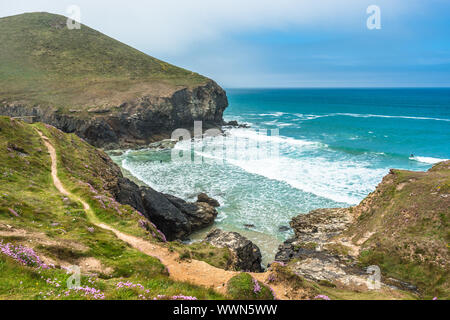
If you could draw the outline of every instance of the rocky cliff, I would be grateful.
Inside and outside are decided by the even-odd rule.
[[[295,274],[317,282],[326,282],[336,286],[352,287],[367,291],[369,275],[376,269],[380,270],[380,286],[398,288],[416,292],[427,298],[437,297],[448,298],[450,291],[448,278],[450,258],[448,253],[450,205],[450,161],[437,164],[427,172],[417,172],[398,170],[392,170],[377,187],[375,191],[368,196],[357,206],[349,208],[325,209],[315,210],[307,214],[302,214],[292,219],[291,224],[296,236],[281,245],[275,259],[286,263]]]
[[[138,97],[133,100],[125,101],[119,105],[106,108],[96,108],[85,111],[79,110],[69,110],[69,112],[61,112],[59,108],[51,107],[31,106],[19,103],[5,103],[0,106],[0,114],[13,117],[33,116],[35,121],[43,122],[52,125],[65,132],[76,134],[94,146],[109,149],[126,148],[138,145],[145,145],[164,138],[169,138],[172,131],[178,128],[192,129],[194,121],[199,120],[204,122],[203,127],[210,127],[219,126],[223,123],[222,116],[224,111],[228,104],[225,91],[212,80],[205,84],[192,89],[186,88],[176,91],[169,97],[147,95]]]

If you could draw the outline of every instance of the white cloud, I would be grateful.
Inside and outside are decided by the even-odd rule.
[[[297,27],[329,29],[338,28],[360,27],[365,18],[365,8],[374,1],[362,0],[225,0],[145,0],[112,1],[100,0],[96,1],[88,0],[60,0],[56,1],[42,0],[27,1],[19,0],[13,2],[1,0],[0,11],[1,16],[33,11],[46,11],[65,14],[68,6],[74,4],[81,8],[82,22],[124,42],[129,43],[139,48],[151,50],[155,55],[162,55],[178,53],[205,42],[213,40],[217,41],[228,34],[258,30],[283,29]],[[404,1],[376,0],[383,5],[391,9]]]

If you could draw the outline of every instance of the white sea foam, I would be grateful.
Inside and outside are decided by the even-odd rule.
[[[317,114],[285,113],[281,112],[280,113],[266,114],[260,114],[263,115],[267,115],[278,116],[285,115],[289,114],[298,117],[300,121],[314,120],[320,118],[325,117],[344,116],[362,118],[385,118],[402,119],[423,120],[442,121],[446,122],[450,122],[450,119],[442,118],[412,116],[388,115],[370,114],[344,113],[334,113],[317,115]]]
[[[208,147],[203,149],[194,145],[203,142],[195,141],[193,148],[197,150],[196,154],[208,159],[218,159],[224,156],[224,161],[242,169],[249,173],[286,183],[292,187],[324,198],[343,203],[356,204],[370,192],[387,172],[387,170],[371,168],[369,162],[353,160],[343,155],[327,149],[327,145],[315,142],[279,136],[267,136],[254,130],[244,129],[229,129],[227,133],[227,138],[213,138],[202,144]],[[280,151],[277,157],[271,157],[272,154],[264,149],[270,147],[270,143],[277,143]],[[176,144],[176,148],[183,150],[191,149],[190,142]],[[217,151],[223,145],[226,150],[230,149],[235,152],[214,153],[208,149]]]
[[[306,114],[294,113],[293,115],[299,118],[300,121],[305,120],[313,120],[324,117],[326,117],[329,115],[320,115]]]
[[[448,159],[443,159],[430,157],[414,156],[415,157],[411,157],[408,159],[412,160],[428,164],[435,164],[440,162],[450,160]]]
[[[279,117],[286,114],[285,112],[276,112],[272,113],[265,113],[257,114],[260,116],[270,116]]]
[[[405,119],[422,120],[426,120],[441,121],[450,122],[450,119],[439,118],[425,117],[404,116],[390,115],[385,115],[369,114],[365,114],[345,113],[334,113],[332,114],[327,115],[330,116],[346,116],[362,118],[370,118],[374,117],[379,118],[392,118]]]
[[[246,161],[229,159],[228,161],[250,173],[261,175],[267,178],[287,183],[291,186],[297,189],[314,194],[321,197],[344,203],[353,204],[359,203],[367,194],[371,192],[381,179],[388,171],[384,169],[377,169],[369,168],[367,163],[354,162],[350,160],[334,161],[330,159],[317,157],[313,158],[304,157],[295,159],[281,156],[279,159],[251,160]]]

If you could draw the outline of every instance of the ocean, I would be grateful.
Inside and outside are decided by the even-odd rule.
[[[196,161],[172,161],[172,150],[158,151],[151,150],[129,151],[113,159],[133,175],[158,191],[172,194],[193,202],[199,192],[205,192],[222,204],[214,226],[243,234],[258,245],[262,251],[264,264],[272,260],[279,244],[294,234],[290,230],[284,231],[279,228],[288,225],[292,217],[317,208],[332,207],[344,207],[357,204],[372,191],[391,168],[414,170],[427,170],[435,163],[450,158],[450,89],[231,89],[227,90],[230,104],[224,115],[225,120],[236,120],[240,123],[247,123],[252,128],[227,128],[225,137],[219,136],[193,142],[186,141],[176,144],[175,153],[189,152]],[[191,236],[193,241],[201,239],[208,229]]]

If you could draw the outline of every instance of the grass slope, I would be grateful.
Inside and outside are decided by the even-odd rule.
[[[239,273],[239,274],[231,278],[227,284],[227,291],[229,295],[235,299],[240,300],[272,300],[275,298],[269,287],[260,282],[255,279],[253,279],[251,275],[247,273]]]
[[[48,13],[26,13],[0,19],[0,102],[19,102],[27,104],[39,104],[43,106],[56,106],[62,109],[99,106],[107,104],[117,105],[140,94],[146,93],[163,94],[172,92],[175,88],[196,86],[205,83],[208,79],[198,74],[169,64],[145,54],[84,25],[79,29],[69,30],[66,25],[67,17]]]
[[[390,174],[386,176],[374,192],[367,197],[359,206],[352,208],[359,217],[346,234],[356,242],[361,239],[364,241],[359,259],[362,266],[377,265],[381,268],[383,276],[396,278],[416,284],[426,299],[436,296],[445,299],[450,299],[449,264],[449,253],[450,233],[449,229],[450,207],[450,161],[437,164],[427,172],[416,172],[400,170],[392,170]]]

